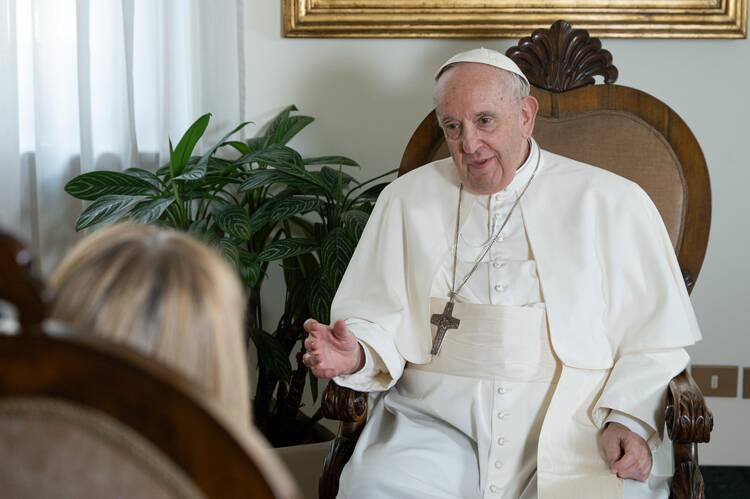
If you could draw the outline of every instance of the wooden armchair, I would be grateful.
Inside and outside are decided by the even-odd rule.
[[[506,52],[525,73],[532,85],[532,93],[540,104],[534,136],[541,147],[556,153],[605,168],[636,182],[650,195],[665,222],[689,292],[697,279],[706,250],[710,223],[710,187],[705,159],[693,134],[679,116],[661,101],[639,90],[614,84],[618,75],[610,53],[602,49],[599,39],[591,38],[586,30],[573,30],[569,24],[558,20],[550,29],[538,30]],[[666,414],[667,432],[674,446],[675,466],[671,497],[675,499],[700,499],[704,497],[703,482],[698,466],[697,444],[709,441],[713,420],[700,391],[688,372],[684,371],[673,379],[668,388]],[[338,488],[338,478],[352,451],[366,419],[367,395],[340,387],[331,382],[323,394],[323,408],[325,417],[342,421],[340,432],[327,457],[319,489],[321,499],[334,499]],[[418,126],[404,152],[399,173],[403,174],[422,165],[449,155],[433,110]],[[605,84],[594,85],[594,75],[602,75]]]
[[[28,254],[18,241],[0,232],[0,301],[13,307],[0,307],[0,394],[0,489],[4,498],[138,497],[165,498],[298,498],[296,487],[276,456],[254,433],[239,434],[223,424],[218,409],[196,386],[156,362],[126,348],[89,334],[52,334],[56,329],[45,323],[47,305],[42,285],[28,275]]]

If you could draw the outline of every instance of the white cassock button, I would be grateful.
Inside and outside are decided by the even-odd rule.
[[[498,269],[502,267],[502,263],[500,261],[496,260],[495,260],[492,265],[493,265],[493,268]]]
[[[497,393],[501,395],[504,395],[507,391],[507,389],[505,387],[501,386],[497,388]]]
[[[494,464],[496,469],[499,469],[503,467],[503,463],[500,461],[496,461]]]
[[[497,414],[498,419],[504,419],[508,414],[502,411]]]
[[[496,485],[492,484],[494,485],[489,486],[491,487],[489,488],[492,493],[497,493],[499,489]]]
[[[505,443],[505,439],[502,437],[501,437],[497,439],[497,442],[499,446],[503,446]]]
[[[503,196],[501,195],[503,194],[496,194],[495,197],[494,197],[496,201],[501,201]]]
[[[500,218],[500,214],[498,213],[494,213],[493,218],[494,220],[498,220]]]
[[[504,291],[504,286],[497,284],[499,285],[495,285],[494,288],[495,291],[500,292]]]

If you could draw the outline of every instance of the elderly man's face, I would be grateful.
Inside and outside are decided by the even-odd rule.
[[[511,74],[497,68],[482,64],[462,63],[442,75],[436,86],[437,117],[445,133],[447,145],[464,186],[477,194],[490,194],[504,189],[512,180],[516,170],[524,161],[528,153],[528,139],[532,133],[538,104],[532,96],[518,100],[512,92]]]

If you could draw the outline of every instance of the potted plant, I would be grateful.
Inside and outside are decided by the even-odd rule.
[[[126,218],[143,223],[153,223],[187,231],[217,247],[234,266],[247,288],[248,300],[246,334],[258,350],[258,383],[253,405],[255,423],[275,447],[314,441],[313,421],[299,416],[305,384],[309,384],[314,401],[318,398],[317,382],[301,362],[301,351],[291,363],[290,356],[300,349],[304,334],[302,323],[309,316],[328,323],[331,301],[378,194],[388,182],[376,182],[394,171],[361,183],[343,171],[343,167],[359,167],[356,162],[344,156],[304,157],[286,144],[312,121],[312,117],[294,114],[296,106],[289,106],[273,119],[262,134],[245,141],[230,140],[232,136],[249,124],[243,122],[200,155],[192,154],[208,126],[210,114],[203,115],[191,125],[174,148],[170,140],[170,162],[154,172],[133,167],[122,171],[100,171],[83,174],[66,183],[65,190],[74,197],[91,202],[77,219],[76,231]],[[284,313],[271,330],[263,322],[261,312],[261,288],[270,262],[279,262],[283,267],[286,290]]]

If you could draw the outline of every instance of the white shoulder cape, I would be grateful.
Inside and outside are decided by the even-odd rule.
[[[669,237],[657,209],[639,185],[604,170],[541,150],[539,171],[520,203],[546,306],[552,343],[558,357],[567,366],[583,369],[608,369],[622,356],[645,350],[685,347],[701,337]],[[397,179],[382,192],[333,301],[331,319],[360,319],[375,324],[380,334],[368,336],[367,343],[377,351],[395,348],[404,359],[415,364],[430,362],[430,292],[433,279],[446,258],[450,257],[460,182],[451,158],[427,164]],[[388,355],[384,359],[393,379],[398,379],[404,367],[388,361]],[[468,205],[461,213],[469,213]]]

